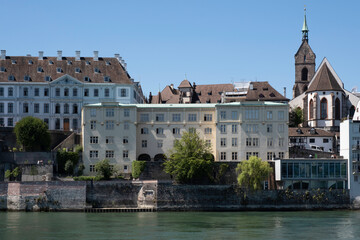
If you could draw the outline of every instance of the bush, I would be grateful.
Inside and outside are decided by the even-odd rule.
[[[71,161],[73,165],[73,169],[78,163],[79,159],[79,154],[75,152],[66,152],[65,150],[61,150],[57,152],[57,157],[56,157],[58,165],[58,171],[63,174],[67,172],[65,168],[66,163],[69,161]]]
[[[103,179],[99,176],[77,176],[79,177],[74,177],[72,178],[76,181],[89,181],[93,180],[94,181],[99,181]]]
[[[82,146],[78,145],[76,145],[74,149],[74,152],[78,153],[82,152],[83,148],[82,150]]]
[[[80,176],[83,174],[83,171],[85,168],[84,164],[80,163],[82,164],[79,164],[77,175]]]
[[[11,179],[9,178],[13,175],[12,174],[10,170],[6,170],[5,173],[5,178],[7,179]]]
[[[72,175],[74,170],[74,165],[72,161],[71,160],[67,160],[65,166],[65,168],[64,168],[66,172],[70,175]]]
[[[98,176],[102,177],[105,180],[109,180],[112,175],[113,171],[111,168],[110,164],[108,159],[105,159],[95,164],[95,169],[97,172]]]
[[[139,178],[139,177],[141,173],[144,169],[146,165],[146,162],[144,161],[133,161],[132,164],[132,177],[135,178]]]

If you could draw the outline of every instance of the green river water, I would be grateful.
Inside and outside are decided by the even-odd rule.
[[[301,211],[299,212],[155,212],[133,213],[73,213],[69,212],[53,213],[41,212],[37,213],[31,212],[0,212],[0,240],[51,239],[84,239],[88,240],[95,239],[211,239],[342,239],[360,239],[360,211]]]

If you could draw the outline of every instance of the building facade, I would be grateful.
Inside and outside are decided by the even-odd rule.
[[[131,162],[135,160],[155,161],[162,160],[173,146],[175,140],[180,139],[184,131],[196,131],[199,135],[211,148],[215,161],[234,161],[247,160],[250,156],[254,155],[266,160],[288,157],[288,104],[284,103],[252,101],[254,102],[239,102],[220,104],[130,104],[108,103],[91,104],[83,107],[82,128],[83,159],[85,167],[85,174],[94,174],[94,166],[97,162],[106,158],[110,160],[111,165],[118,166],[121,172],[127,173],[131,171]]]
[[[50,130],[62,130],[67,131],[80,129],[81,113],[81,109],[84,105],[93,103],[102,102],[141,103],[145,101],[140,84],[132,79],[126,70],[126,64],[117,53],[114,58],[106,58],[98,57],[98,52],[94,50],[94,57],[80,57],[80,51],[76,51],[76,57],[62,57],[62,51],[58,51],[58,57],[46,57],[41,50],[38,57],[24,56],[16,57],[6,55],[6,50],[1,50],[0,63],[0,126],[13,127],[17,121],[26,116],[33,116],[44,120],[48,125]]]

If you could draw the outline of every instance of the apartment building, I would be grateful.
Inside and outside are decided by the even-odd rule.
[[[0,126],[13,127],[17,121],[26,116],[33,116],[44,120],[48,125],[50,130],[62,130],[67,131],[80,129],[81,109],[84,105],[93,103],[102,102],[141,103],[145,101],[140,84],[132,79],[126,70],[126,64],[122,58],[117,54],[113,57],[104,58],[98,56],[98,51],[94,51],[94,57],[80,57],[80,51],[76,51],[75,57],[66,57],[62,56],[62,51],[57,51],[57,57],[48,57],[40,50],[38,57],[28,56],[7,56],[5,50],[1,50],[0,61]]]
[[[215,161],[236,161],[247,160],[251,155],[255,155],[265,160],[270,160],[278,158],[288,158],[288,104],[276,102],[247,101],[218,104],[125,104],[105,102],[96,104],[90,104],[83,107],[82,120],[83,159],[85,166],[85,174],[94,174],[94,165],[99,161],[106,158],[123,173],[131,172],[131,162],[135,160],[156,161],[162,160],[173,146],[175,140],[180,139],[184,131],[196,131],[211,147]]]

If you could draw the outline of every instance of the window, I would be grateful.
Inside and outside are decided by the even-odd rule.
[[[212,114],[204,114],[204,121],[212,121]]]
[[[90,82],[92,80],[87,76],[85,76],[84,79],[85,82]]]
[[[98,158],[98,150],[90,150],[90,152],[89,157],[92,158]]]
[[[157,142],[157,146],[158,148],[162,148],[163,146],[163,140],[158,140]]]
[[[149,114],[140,114],[140,121],[143,122],[148,122],[149,120]]]
[[[272,124],[267,124],[267,131],[268,133],[272,133]]]
[[[65,97],[69,96],[69,90],[70,89],[66,88],[64,90],[64,96],[67,96]]]
[[[188,114],[188,120],[189,122],[193,122],[197,121],[197,114]]]
[[[28,103],[24,103],[23,106],[23,113],[28,113],[29,112],[29,108]]]
[[[211,147],[211,140],[205,140],[205,143],[207,147]]]
[[[123,139],[123,144],[127,144],[128,142],[128,136],[124,136]]]
[[[314,117],[314,104],[312,99],[311,98],[309,105],[309,119],[313,119]]]
[[[6,68],[4,67],[0,67],[0,72],[6,72]]]
[[[64,114],[69,114],[69,104],[65,103],[67,104],[64,104]]]
[[[149,134],[149,129],[147,128],[141,128],[141,134]]]
[[[38,74],[39,73],[43,72],[43,68],[42,67],[38,67],[37,70]]]
[[[24,88],[23,91],[23,96],[26,97],[28,96],[28,88]]]
[[[94,130],[95,128],[96,130],[96,121],[95,120],[91,120],[90,123],[90,129]]]
[[[73,109],[72,113],[75,114],[79,113],[78,112],[78,105],[77,104],[73,104]]]
[[[258,147],[259,145],[259,138],[253,138],[252,140],[252,144],[254,147]]]
[[[315,139],[314,138],[310,138],[309,141],[309,143],[315,143]]]
[[[124,125],[124,130],[129,130],[129,126],[130,127],[128,122],[125,122]]]
[[[156,134],[161,135],[163,134],[164,130],[163,128],[156,128]]]
[[[205,132],[204,130],[205,134],[212,134],[212,128],[207,127],[206,129],[205,127]]]
[[[232,160],[238,160],[238,153],[236,152],[232,152]]]
[[[283,147],[284,145],[284,138],[279,138],[279,147]]]
[[[99,89],[95,88],[94,91],[94,97],[98,97],[99,95]]]
[[[273,118],[273,116],[272,111],[267,111],[267,120],[272,120]]]
[[[8,97],[14,96],[13,95],[13,88],[9,87],[11,88],[8,88]]]
[[[284,152],[279,152],[279,159],[283,159],[284,157]]]
[[[267,138],[267,147],[273,147],[273,138]]]
[[[257,133],[258,131],[258,124],[246,124],[246,132],[249,133]]]
[[[252,146],[252,138],[246,138],[246,146]]]
[[[226,138],[221,138],[220,141],[220,146],[222,147],[226,147]]]
[[[57,118],[55,120],[55,129],[60,129],[60,120],[61,119]]]
[[[51,76],[45,76],[44,80],[48,82],[52,81],[51,80]]]
[[[50,89],[46,88],[44,90],[44,96],[49,96],[49,90]]]
[[[124,109],[124,117],[129,117],[130,115],[130,109]]]
[[[285,118],[285,116],[284,111],[279,111],[278,114],[278,120],[284,120]]]
[[[273,153],[271,152],[267,152],[267,160],[272,160],[273,158]]]
[[[94,73],[100,73],[100,69],[96,68],[94,68]]]
[[[96,117],[96,109],[92,108],[91,110],[90,108],[90,116],[92,117]]]
[[[189,133],[196,133],[196,128],[191,127],[190,129],[189,127]]]
[[[226,132],[226,125],[222,124],[221,126],[220,124],[220,133],[225,134]]]
[[[283,133],[284,131],[284,124],[279,124],[278,127],[278,131],[279,133]]]
[[[34,113],[39,113],[40,112],[40,108],[39,103],[35,103],[34,106]]]
[[[13,118],[8,118],[8,124],[7,125],[8,127],[12,127],[13,125]]]
[[[252,152],[246,152],[246,160],[250,160],[248,159],[252,156]]]
[[[180,122],[181,121],[181,117],[179,113],[175,113],[177,114],[172,114],[172,121],[175,122]]]
[[[226,111],[220,111],[220,119],[222,120],[226,119]]]
[[[226,152],[220,152],[220,160],[226,160]]]
[[[307,81],[308,79],[308,70],[306,67],[302,69],[301,74],[301,80],[303,81]],[[306,54],[304,57],[304,62],[306,59]]]
[[[86,63],[85,61],[86,65],[90,65],[90,61],[86,61]]]
[[[105,155],[106,158],[114,158],[114,151],[112,150],[106,150]]]
[[[0,103],[0,113],[4,113],[4,103]]]
[[[114,142],[114,137],[112,136],[106,136],[105,141],[106,144],[113,144]]]
[[[147,140],[142,140],[142,148],[147,148]]]
[[[106,117],[114,117],[114,108],[106,108]]]
[[[326,98],[323,98],[320,102],[320,118],[322,119],[326,119],[327,117],[327,102]]]
[[[323,139],[323,143],[328,143],[329,141],[329,139],[325,138]]]
[[[13,113],[13,103],[8,103],[8,113]]]
[[[15,81],[15,77],[13,75],[9,75],[8,77],[8,81]]]
[[[67,65],[72,65],[72,61],[68,60],[67,63]]]
[[[237,125],[236,124],[232,124],[232,132],[233,134],[237,133]]]
[[[75,71],[75,73],[80,73],[81,71],[81,69],[80,68],[76,68]]]
[[[39,96],[39,88],[35,88],[34,91],[34,96]]]
[[[98,136],[90,136],[90,144],[98,144]]]
[[[85,88],[87,89],[84,89],[84,97],[89,97],[89,89]]]
[[[175,135],[179,135],[180,133],[180,128],[173,128],[173,134]]]
[[[121,89],[120,90],[120,97],[127,97],[127,90],[123,88]]]
[[[107,87],[105,90],[104,88],[104,96],[106,97],[110,97],[110,91]]]
[[[0,96],[4,96],[4,88],[2,86],[0,89]]]
[[[341,113],[340,102],[339,98],[336,98],[335,103],[335,118],[336,120],[340,120]]]
[[[237,120],[238,118],[238,112],[236,111],[232,111],[231,114],[231,119],[233,120]]]
[[[61,110],[60,108],[60,104],[56,104],[55,107],[55,114],[60,114]]]
[[[237,147],[238,143],[237,145],[237,140],[239,139],[235,138],[232,138],[232,147]]]
[[[56,68],[57,73],[61,73],[62,71],[63,70],[59,67]]]
[[[89,171],[92,172],[96,172],[95,167],[95,165],[89,165]]]
[[[0,118],[0,126],[3,127],[4,125],[4,118]]]
[[[113,130],[114,128],[114,121],[110,120],[112,121],[108,120],[105,122],[106,130]]]
[[[158,122],[163,122],[164,120],[164,114],[156,114],[156,116],[155,120]]]
[[[60,95],[60,88],[56,88],[55,90],[55,94],[58,98]]]
[[[31,65],[33,64],[33,61],[32,60],[28,60],[28,64]]]
[[[78,120],[79,119],[75,118],[73,120],[73,130],[77,130],[78,128]]]
[[[104,82],[110,82],[111,81],[109,76],[104,76]]]
[[[257,109],[246,109],[245,112],[245,119],[248,120],[255,120],[259,119],[259,110]]]
[[[123,150],[123,158],[128,158],[129,156],[129,151],[127,150]],[[127,170],[127,165],[125,165],[124,168],[124,170]]]
[[[44,104],[43,108],[44,106],[43,111],[45,113],[49,113],[49,103],[44,103]]]
[[[12,64],[16,64],[18,62],[15,60],[11,60]]]

